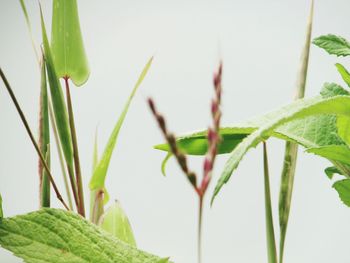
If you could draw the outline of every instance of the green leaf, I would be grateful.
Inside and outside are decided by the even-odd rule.
[[[340,116],[337,118],[337,122],[338,134],[349,147],[350,145],[350,120],[349,116]]]
[[[89,76],[90,72],[83,43],[79,20],[77,2],[76,0],[54,0],[53,3],[52,30],[52,53],[58,78],[70,78],[76,86],[81,86],[86,82]]]
[[[350,74],[347,70],[342,64],[338,63],[336,65],[338,71],[341,75],[343,79],[350,88]]]
[[[50,141],[50,127],[49,123],[48,100],[47,87],[46,72],[45,61],[44,63],[44,57],[42,58],[41,73],[41,85],[40,100],[39,123],[39,144],[40,150],[43,156],[44,156],[50,169],[50,147],[49,149]],[[40,187],[41,193],[40,191],[41,202],[40,207],[50,207],[50,185],[49,176],[44,168],[39,157],[39,169]]]
[[[170,152],[169,151],[162,162],[161,167],[161,171],[164,177],[165,175],[166,177],[166,167],[168,160],[172,157],[172,153]]]
[[[91,191],[92,190],[101,189],[105,187],[105,180],[111,157],[117,141],[119,133],[127,113],[132,100],[136,92],[146,75],[153,61],[153,56],[147,63],[141,73],[133,89],[115,126],[109,139],[102,156],[94,172],[89,185]],[[104,201],[107,202],[107,200]]]
[[[349,207],[350,207],[350,179],[346,179],[338,181],[337,182],[333,184],[333,186],[336,190],[338,192],[339,196],[343,203]]]
[[[319,97],[303,100],[299,100],[272,113],[265,115],[269,117],[263,125],[257,130],[251,134],[246,138],[235,148],[225,166],[221,176],[217,184],[213,194],[212,201],[219,192],[224,184],[228,182],[233,172],[238,166],[240,162],[248,150],[256,145],[269,136],[274,129],[288,122],[314,115],[327,114],[346,115],[350,114],[350,96],[336,96],[334,97],[325,99]]]
[[[11,251],[26,262],[39,263],[37,262],[59,263],[76,262],[74,263],[93,262],[143,263],[157,263],[162,262],[160,258],[139,250],[119,240],[87,221],[77,214],[57,209],[45,208],[39,211],[11,218],[4,218],[0,223],[0,246]]]
[[[2,202],[2,197],[0,193],[0,220],[2,220],[3,216]]]
[[[334,175],[337,174],[343,175],[343,174],[337,167],[333,166],[329,167],[328,166],[325,170],[325,172],[326,174],[329,179],[333,179]]]
[[[41,11],[41,21],[42,31],[43,43],[45,54],[45,61],[47,69],[48,79],[50,88],[51,96],[54,112],[56,123],[61,144],[65,159],[69,167],[73,167],[73,155],[71,138],[67,111],[61,86],[56,74],[55,68],[53,62],[50,48],[46,32],[43,15]]]
[[[121,206],[119,202],[115,201],[110,208],[109,207],[102,216],[100,220],[99,225],[103,229],[119,239],[132,246],[136,247],[136,243],[132,229],[129,220]]]
[[[315,39],[314,39],[313,43],[319,47],[324,49],[327,52],[332,55],[341,56],[349,56],[350,54],[350,43],[345,39],[339,36],[329,34],[327,35],[321,36]]]
[[[326,146],[315,148],[313,148],[307,149],[307,152],[316,154],[317,155],[321,156],[334,161],[338,161],[348,165],[350,165],[350,149],[345,145],[329,145],[331,146]]]
[[[342,87],[340,85],[333,83],[325,83],[320,93],[324,98],[332,97],[338,95],[350,95],[350,93]]]

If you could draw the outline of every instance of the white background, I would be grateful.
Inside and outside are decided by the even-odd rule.
[[[90,79],[84,87],[72,89],[84,181],[86,191],[91,172],[91,162],[95,129],[98,124],[99,143],[101,152],[140,71],[150,56],[155,55],[154,63],[133,103],[119,137],[119,141],[108,172],[107,186],[112,198],[120,200],[130,219],[140,248],[162,256],[169,256],[177,263],[196,263],[197,198],[173,160],[169,162],[166,179],[160,173],[160,163],[164,154],[152,149],[153,145],[162,141],[162,137],[145,103],[147,96],[154,97],[161,111],[165,113],[171,129],[179,134],[209,125],[209,102],[212,96],[212,74],[220,57],[224,60],[223,124],[230,125],[289,103],[292,98],[310,2],[305,0],[283,1],[272,0],[228,1],[184,1],[149,0],[145,1],[90,1],[79,1],[81,24],[91,70]],[[323,171],[329,162],[305,153],[301,148],[299,157],[284,263],[350,263],[349,241],[350,231],[350,209],[342,204]],[[251,150],[220,194],[212,208],[206,202],[204,225],[204,263],[225,262],[254,263],[266,262],[265,224],[263,195],[262,150],[260,146]],[[0,83],[0,188],[5,216],[11,216],[32,211],[38,208],[38,190],[37,157],[4,87]],[[39,73],[22,12],[18,1],[0,0],[0,65],[7,75],[33,129],[37,129]],[[321,34],[334,33],[350,38],[348,23],[350,4],[349,0],[319,0],[315,6],[314,37]],[[335,59],[316,47],[312,46],[306,96],[316,95],[325,81],[342,82],[333,65],[337,60],[349,66],[349,59]],[[276,228],[278,216],[277,209],[281,167],[285,143],[272,139],[269,143],[272,195]],[[27,1],[36,42],[40,43],[39,13],[37,1]],[[217,180],[227,156],[221,156],[218,161],[207,201]],[[0,250],[0,262],[21,262],[8,252]],[[55,155],[52,170],[63,192],[63,187],[58,163]],[[43,1],[44,12],[48,28],[50,28],[51,1]],[[201,172],[201,158],[192,158],[191,167]]]

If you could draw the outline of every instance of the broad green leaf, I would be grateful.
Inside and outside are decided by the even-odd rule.
[[[333,186],[336,190],[338,193],[340,198],[343,202],[346,205],[350,207],[350,179],[345,179],[343,180],[342,180],[335,182]]]
[[[0,221],[3,217],[3,213],[2,204],[2,197],[0,193]]]
[[[166,156],[162,162],[161,169],[161,173],[162,171],[163,176],[166,176],[166,165],[168,161],[172,156],[172,153],[170,152],[168,152]]]
[[[343,175],[341,171],[336,167],[334,166],[330,166],[332,167],[327,167],[325,170],[325,172],[327,176],[329,179],[333,179],[334,175],[337,174]]]
[[[313,43],[319,47],[324,49],[327,52],[332,55],[341,56],[349,56],[350,54],[350,43],[345,39],[339,36],[338,36],[330,34],[322,36],[321,36],[313,40]]]
[[[41,75],[41,85],[40,100],[39,123],[39,144],[40,150],[42,154],[46,159],[46,163],[50,166],[50,151],[49,147],[50,143],[50,127],[49,122],[48,101],[47,86],[46,73],[46,69],[44,59],[42,56]],[[40,207],[50,207],[50,185],[49,176],[44,168],[40,159],[39,160],[39,171],[40,185],[41,193],[40,191],[41,202]]]
[[[101,158],[94,172],[89,185],[90,190],[100,189],[105,187],[105,180],[111,157],[117,141],[119,133],[127,113],[132,100],[136,92],[146,75],[153,61],[153,56],[147,63],[141,73],[132,91],[116,124],[109,139],[105,149]],[[104,201],[107,202],[107,200]]]
[[[81,86],[86,82],[89,76],[90,72],[83,43],[79,20],[77,2],[76,0],[54,0],[53,3],[52,30],[52,54],[58,78],[70,78],[76,86]]]
[[[119,202],[115,201],[110,208],[108,208],[101,218],[99,224],[100,227],[114,236],[128,244],[132,246],[136,247],[136,243],[132,229],[129,220],[121,206]]]
[[[73,167],[73,155],[71,138],[67,111],[62,90],[61,85],[57,77],[55,69],[53,62],[50,48],[46,32],[46,30],[42,12],[41,13],[41,20],[43,43],[45,55],[45,61],[47,69],[48,79],[50,88],[51,96],[54,112],[56,123],[61,144],[65,159],[69,167]]]
[[[31,263],[45,262],[48,263],[62,263],[73,262],[77,263],[94,262],[143,263],[157,263],[162,262],[160,258],[139,250],[121,241],[87,221],[77,214],[57,209],[45,208],[39,211],[10,218],[4,218],[0,223],[0,246],[11,251],[26,262]]]
[[[332,97],[338,95],[350,95],[350,93],[342,87],[340,85],[333,83],[325,83],[320,93],[324,98]]]
[[[317,148],[313,148],[307,149],[307,152],[316,154],[320,156],[324,157],[328,159],[341,162],[345,164],[350,165],[350,149],[345,145],[331,145],[329,146],[325,146]]]
[[[338,71],[341,75],[346,84],[350,87],[350,74],[347,70],[342,64],[338,63],[336,65]]]
[[[282,263],[283,262],[285,242],[286,236],[293,191],[294,183],[295,172],[297,160],[298,146],[296,143],[287,141],[285,147],[285,152],[282,171],[281,176],[281,180],[279,198],[279,214],[280,236],[280,247],[279,262]],[[309,59],[311,40],[313,19],[314,7],[314,1],[312,0],[311,5],[310,13],[308,19],[306,33],[306,37],[304,45],[302,52],[299,71],[298,73],[294,100],[304,98],[308,71]]]
[[[271,113],[265,123],[241,142],[232,152],[229,159],[226,163],[223,171],[214,191],[212,201],[219,192],[224,184],[228,182],[233,172],[238,166],[240,162],[248,150],[256,145],[260,142],[268,137],[274,129],[288,122],[314,115],[326,114],[345,115],[350,115],[350,96],[336,96],[331,98],[324,98],[318,97],[310,99],[299,100],[274,112]]]

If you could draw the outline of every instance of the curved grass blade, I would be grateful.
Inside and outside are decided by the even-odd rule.
[[[169,151],[162,162],[161,167],[161,171],[164,177],[165,175],[166,177],[166,167],[168,160],[172,157],[172,153],[170,152]]]
[[[34,38],[32,32],[32,28],[28,13],[26,7],[24,0],[20,0],[20,2],[21,8],[25,18],[27,26],[31,40],[32,46],[35,53],[36,58],[38,62],[40,61],[38,52],[36,46]]]
[[[299,100],[274,112],[269,114],[270,118],[266,120],[265,124],[263,125],[257,130],[244,139],[232,152],[229,159],[226,163],[223,171],[214,191],[212,202],[217,194],[219,193],[223,185],[228,182],[233,172],[237,167],[247,151],[258,144],[270,135],[273,130],[282,125],[288,122],[304,118],[309,116],[325,114],[344,115],[350,115],[350,96],[334,96],[336,97],[326,98],[317,97],[311,99]]]
[[[146,75],[153,61],[153,56],[147,63],[144,68],[139,77],[133,89],[115,126],[109,139],[105,149],[101,158],[94,172],[89,185],[90,190],[96,190],[105,188],[105,180],[111,157],[117,141],[119,133],[127,113],[132,100],[136,92]],[[107,202],[106,198],[104,202]]]
[[[50,151],[49,147],[50,143],[50,129],[49,122],[48,103],[47,86],[46,73],[46,69],[44,59],[42,55],[41,76],[41,84],[40,99],[39,122],[39,145],[41,152],[45,158],[47,163],[50,169]],[[39,157],[39,168],[40,190],[40,207],[50,207],[50,182],[47,173]]]
[[[86,82],[89,76],[90,72],[83,43],[79,19],[77,1],[75,0],[54,0],[53,3],[52,30],[52,54],[58,78],[70,78],[76,86],[81,86]]]
[[[279,262],[283,263],[284,249],[287,229],[292,198],[296,165],[297,161],[298,145],[295,143],[287,141],[285,148],[285,152],[283,166],[281,176],[281,181],[279,197],[279,214],[280,236],[280,247]],[[314,8],[314,1],[312,0],[311,4],[311,8],[307,24],[306,37],[304,46],[301,57],[300,70],[298,74],[298,78],[296,88],[295,100],[303,98],[305,94],[306,83],[308,70],[309,58],[311,41],[312,29],[313,16]]]
[[[117,238],[132,246],[136,247],[136,243],[132,229],[129,220],[121,206],[119,201],[115,201],[110,208],[108,208],[101,218],[98,225],[103,229],[111,234]]]
[[[163,262],[161,258],[139,250],[121,241],[87,221],[75,213],[65,211],[57,209],[44,208],[42,210],[10,218],[4,218],[0,223],[0,245],[5,248],[11,251],[26,262],[68,263],[69,262],[81,263],[90,262],[101,262],[110,263],[114,262],[123,263],[156,263]]]

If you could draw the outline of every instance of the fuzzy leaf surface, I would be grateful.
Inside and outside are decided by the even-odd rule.
[[[66,263],[70,262],[74,263],[97,262],[140,263],[157,263],[162,262],[160,258],[139,250],[115,238],[76,214],[57,209],[44,208],[42,210],[10,218],[4,218],[0,223],[0,246],[11,251],[26,262],[31,263],[45,262],[50,263]]]

